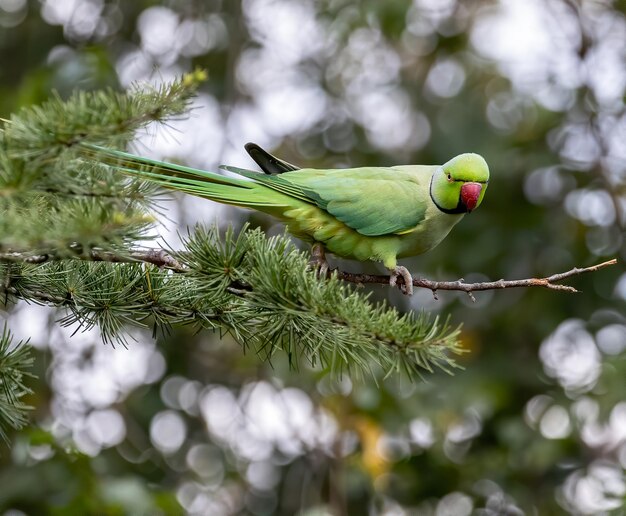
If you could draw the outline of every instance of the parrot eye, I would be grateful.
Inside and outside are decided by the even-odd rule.
[[[452,181],[452,178],[450,173],[448,173],[447,176],[448,181]]]

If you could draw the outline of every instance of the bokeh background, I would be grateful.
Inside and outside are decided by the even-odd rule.
[[[253,140],[291,162],[317,167],[441,163],[460,152],[481,152],[493,173],[486,201],[433,252],[406,263],[412,271],[434,279],[474,280],[541,276],[618,257],[619,266],[571,280],[583,292],[575,295],[538,289],[478,293],[476,303],[462,294],[419,292],[409,300],[378,286],[373,299],[387,299],[401,309],[447,314],[464,326],[462,337],[466,352],[453,376],[439,371],[414,384],[402,378],[338,378],[304,367],[292,372],[279,356],[270,364],[213,333],[192,334],[183,328],[155,341],[148,330],[128,329],[133,338],[128,349],[103,344],[97,331],[82,333],[55,323],[62,313],[22,304],[0,312],[18,337],[30,338],[36,354],[32,425],[12,436],[13,446],[0,451],[0,509],[5,514],[268,514],[411,514],[456,515],[621,513],[626,495],[626,281],[624,233],[626,222],[626,3],[622,0],[361,0],[139,0],[0,0],[0,117],[46,99],[56,90],[63,97],[75,89],[153,87],[199,65],[210,74],[188,116],[138,135],[134,150],[213,170],[221,163],[253,167],[242,146]],[[164,205],[169,216],[159,228],[162,240],[176,247],[178,230],[199,221],[241,225],[245,219],[274,233],[284,230],[269,218],[187,197],[178,197]],[[341,262],[343,268],[375,270],[375,266]]]

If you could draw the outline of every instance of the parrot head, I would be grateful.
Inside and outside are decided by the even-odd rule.
[[[466,153],[457,156],[435,170],[431,179],[430,190],[431,199],[441,211],[451,214],[462,214],[471,212],[479,206],[482,201],[489,181],[489,169],[487,163],[479,154]]]

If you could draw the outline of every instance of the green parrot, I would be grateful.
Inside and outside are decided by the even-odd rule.
[[[299,168],[273,156],[255,144],[247,144],[245,148],[266,174],[229,166],[219,167],[243,177],[235,178],[193,168],[150,159],[97,146],[83,144],[84,153],[126,174],[157,183],[165,187],[223,203],[265,212],[286,222],[289,232],[301,239],[314,244],[314,253],[325,274],[327,270],[324,250],[345,258],[382,262],[391,273],[390,285],[395,286],[400,276],[404,279],[403,291],[410,296],[413,290],[412,277],[406,268],[397,264],[397,259],[421,254],[438,245],[461,219],[481,204],[489,181],[489,167],[482,156],[471,153],[460,154],[442,165],[409,165],[336,169]]]

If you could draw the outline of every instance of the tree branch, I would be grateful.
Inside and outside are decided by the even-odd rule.
[[[436,281],[423,278],[413,278],[413,287],[429,289],[437,300],[437,291],[441,290],[466,292],[474,302],[473,292],[479,291],[515,288],[540,287],[555,290],[576,293],[580,291],[571,286],[557,283],[568,278],[582,274],[595,271],[616,264],[618,259],[612,259],[595,265],[581,268],[576,267],[568,271],[541,278],[533,278],[514,280],[507,280],[501,279],[496,281],[469,283],[465,283],[462,278],[455,281]],[[186,272],[186,268],[176,259],[161,249],[151,249],[144,251],[133,251],[126,255],[120,255],[107,251],[93,250],[89,252],[89,256],[77,255],[78,258],[93,261],[104,261],[118,263],[133,263],[140,262],[147,263],[179,273]],[[359,284],[375,284],[388,285],[390,276],[353,273],[334,269],[327,272],[328,275],[335,274],[344,281]],[[53,254],[31,255],[26,255],[19,253],[5,252],[0,254],[0,262],[11,262],[42,263],[61,259]],[[232,286],[232,294],[243,295],[248,291],[243,287]],[[404,284],[401,276],[398,280],[399,289]]]
[[[109,252],[93,250],[90,253],[91,260],[96,261],[119,262],[119,263],[130,262],[140,262],[149,263],[161,268],[166,268],[178,272],[186,272],[184,266],[177,260],[162,249],[150,249],[145,251],[133,251],[127,256],[122,256]]]
[[[413,278],[413,287],[430,289],[436,298],[437,290],[449,290],[466,292],[474,301],[473,292],[478,291],[526,287],[539,287],[575,293],[579,291],[573,287],[556,283],[570,277],[589,272],[593,272],[617,263],[617,258],[595,265],[582,268],[574,268],[568,271],[554,274],[548,277],[513,280],[501,280],[487,282],[467,283],[462,279],[455,281],[435,281],[423,278]],[[383,275],[356,274],[343,271],[334,270],[340,279],[351,282],[361,284],[369,283],[374,284],[389,284],[389,276]],[[404,283],[401,276],[398,280],[398,288]]]
[[[185,272],[185,268],[174,258],[161,249],[151,249],[144,251],[132,251],[127,255],[118,254],[108,251],[93,249],[86,256],[82,253],[76,250],[76,258],[88,261],[101,262],[124,263],[133,263],[140,262],[149,263],[161,268],[171,269],[175,272]],[[0,262],[17,263],[39,264],[67,259],[68,255],[62,255],[52,252],[40,254],[33,254],[18,252],[7,251],[5,252],[0,252]]]

